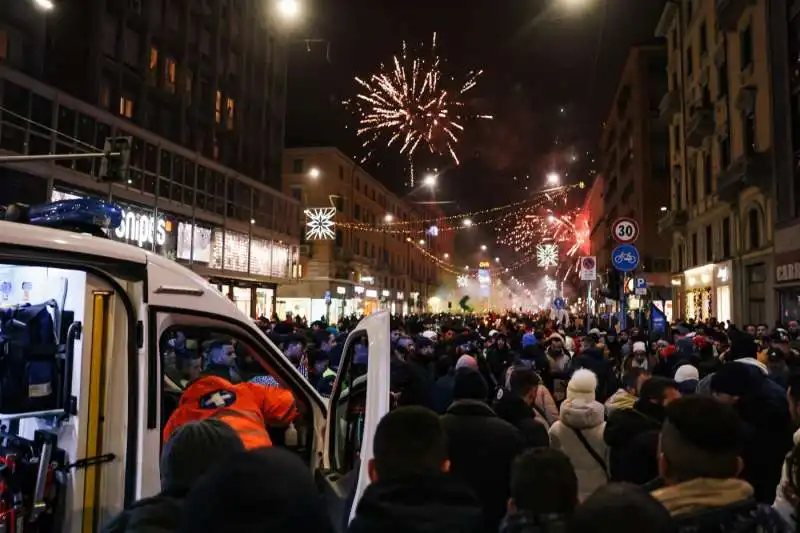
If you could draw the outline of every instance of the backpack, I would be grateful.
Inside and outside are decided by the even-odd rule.
[[[58,341],[51,309],[58,313],[56,301],[52,300],[43,304],[14,306],[0,311],[0,413],[22,413],[55,409],[57,405],[58,379]]]

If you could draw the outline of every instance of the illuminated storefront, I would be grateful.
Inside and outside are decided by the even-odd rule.
[[[733,307],[732,296],[732,274],[730,261],[706,265],[684,271],[682,276],[673,278],[672,285],[679,293],[679,301],[681,305],[679,316],[675,317],[686,320],[691,319],[698,321],[704,321],[714,317],[721,321],[731,320]]]
[[[289,279],[296,277],[298,260],[296,248],[283,243],[198,222],[194,224],[177,216],[150,208],[133,205],[114,200],[123,210],[122,224],[108,234],[111,239],[127,243],[183,263],[210,280],[220,291],[231,299],[242,312],[252,317],[270,317],[276,310],[276,294],[277,284],[271,279]],[[85,196],[79,192],[57,188],[52,190],[51,201],[75,199]]]
[[[775,255],[775,278],[777,293],[777,298],[780,315],[780,320],[784,324],[791,320],[800,320],[800,250],[795,250]]]

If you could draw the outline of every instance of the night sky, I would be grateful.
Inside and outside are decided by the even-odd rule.
[[[446,159],[419,157],[416,168],[443,168],[436,200],[451,200],[450,213],[501,205],[541,186],[546,172],[553,168],[569,173],[570,180],[588,179],[587,172],[599,138],[600,125],[607,114],[629,46],[650,40],[666,0],[585,0],[587,8],[569,11],[556,5],[565,0],[308,0],[308,17],[296,31],[297,39],[324,39],[330,43],[330,64],[325,60],[326,44],[294,44],[290,58],[287,145],[336,145],[351,155],[362,156],[355,134],[356,119],[339,102],[356,94],[354,75],[366,76],[400,50],[401,43],[429,43],[434,30],[438,33],[440,55],[447,60],[445,71],[464,75],[469,69],[485,69],[477,88],[469,93],[469,108],[495,115],[495,120],[470,123],[459,147],[462,166],[448,168]],[[403,192],[407,176],[403,158],[389,151],[376,153],[365,167],[394,191]],[[572,155],[581,155],[577,163],[567,163]]]

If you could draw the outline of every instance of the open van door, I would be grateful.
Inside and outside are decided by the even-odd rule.
[[[364,318],[346,339],[339,367],[329,401],[321,470],[317,474],[332,520],[337,531],[344,531],[355,511],[358,501],[369,483],[367,465],[373,453],[372,444],[378,422],[390,410],[390,366],[391,358],[390,335],[390,315],[388,311],[382,311]]]

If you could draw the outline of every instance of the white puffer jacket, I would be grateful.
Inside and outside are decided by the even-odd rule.
[[[580,399],[574,400],[565,400],[560,407],[560,419],[550,428],[551,447],[565,453],[570,459],[575,470],[579,485],[579,495],[580,501],[584,500],[596,490],[608,482],[608,478],[606,473],[598,462],[589,452],[573,430],[579,430],[592,448],[604,461],[608,466],[608,449],[603,439],[605,424],[604,416],[605,412],[604,406],[599,402]]]

